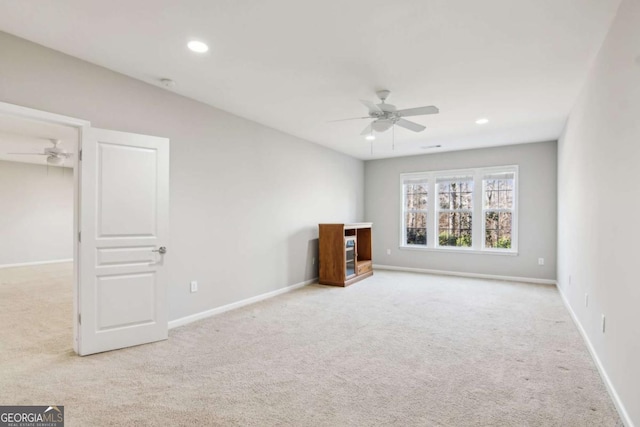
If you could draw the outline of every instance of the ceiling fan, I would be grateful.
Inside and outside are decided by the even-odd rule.
[[[439,114],[439,109],[434,106],[428,106],[397,110],[395,106],[385,102],[391,92],[388,90],[380,90],[375,93],[381,101],[378,105],[370,101],[361,100],[361,103],[368,108],[369,116],[344,120],[369,119],[374,119],[361,133],[361,135],[373,135],[373,131],[378,132],[384,132],[396,125],[415,132],[420,132],[427,128],[420,124],[404,119],[406,117],[435,114]]]
[[[55,165],[59,165],[63,164],[66,159],[71,157],[74,153],[69,153],[62,148],[58,147],[61,141],[62,140],[56,139],[48,139],[54,145],[51,147],[45,147],[43,152],[39,153],[6,153],[13,155],[42,155],[47,156],[46,160],[48,164]]]

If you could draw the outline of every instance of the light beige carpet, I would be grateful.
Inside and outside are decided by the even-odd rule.
[[[64,404],[68,426],[176,426],[180,425],[231,426],[617,426],[622,425],[583,342],[554,287],[379,271],[371,278],[345,289],[313,285],[266,301],[172,330],[168,341],[81,358],[71,351],[71,300],[70,265],[0,270],[0,404]]]

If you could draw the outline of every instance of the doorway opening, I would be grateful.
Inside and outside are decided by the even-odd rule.
[[[0,333],[5,353],[18,357],[23,351],[36,351],[57,354],[74,350],[77,333],[73,319],[76,310],[75,295],[75,238],[77,227],[77,159],[81,121],[0,103],[0,310],[2,328]]]

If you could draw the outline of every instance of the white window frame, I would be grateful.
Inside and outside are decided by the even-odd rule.
[[[511,166],[507,167],[502,167],[484,168],[482,177],[481,178],[481,190],[480,201],[482,210],[481,214],[482,226],[482,250],[487,252],[504,253],[517,253],[518,243],[518,166]],[[510,209],[485,209],[484,205],[485,183],[485,177],[488,175],[499,174],[502,173],[514,173],[513,194],[513,207]],[[486,211],[511,212],[512,216],[511,244],[511,248],[507,249],[501,248],[490,248],[485,246],[486,224],[485,215]]]
[[[434,246],[440,249],[444,248],[449,249],[472,249],[475,239],[473,231],[474,230],[475,206],[475,201],[476,185],[474,173],[463,173],[463,175],[453,174],[436,174],[434,190],[437,193],[434,195],[435,205],[435,216],[434,220],[435,224],[434,232],[438,238],[434,239]],[[441,246],[439,242],[440,231],[439,226],[440,213],[452,213],[450,212],[467,213],[471,214],[472,230],[472,246],[468,247],[463,247],[443,245]],[[472,209],[457,209],[441,208],[439,202],[439,179],[446,180],[456,181],[457,178],[471,181],[473,189],[472,192]]]
[[[402,173],[399,180],[400,198],[400,218],[398,222],[400,227],[400,234],[399,249],[404,250],[431,251],[463,253],[477,253],[497,255],[508,255],[513,256],[518,255],[518,225],[519,169],[517,165],[497,166],[465,169]],[[472,247],[438,246],[438,226],[437,183],[437,179],[453,176],[473,176],[472,215]],[[513,196],[514,206],[512,212],[512,229],[511,233],[512,247],[508,249],[498,248],[485,248],[484,188],[484,176],[502,172],[514,172],[514,192]],[[405,202],[404,183],[409,180],[425,180],[428,186],[427,211],[427,245],[406,245],[405,208]]]
[[[407,173],[407,176],[401,180],[401,235],[401,244],[406,247],[424,248],[428,246],[430,236],[429,229],[429,222],[430,218],[429,209],[432,203],[431,196],[430,182],[420,174],[416,175],[415,178],[410,178]],[[407,213],[422,213],[423,211],[426,215],[427,243],[426,245],[411,244],[407,244],[407,237],[406,232],[407,228],[405,222]],[[406,194],[404,185],[411,183],[408,181],[424,181],[427,187],[427,210],[413,209],[405,209],[406,205]]]

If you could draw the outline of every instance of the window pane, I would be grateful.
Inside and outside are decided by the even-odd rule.
[[[499,232],[495,231],[486,230],[485,241],[485,247],[490,248],[496,248],[498,244],[498,233]]]
[[[461,206],[461,196],[459,192],[457,191],[452,191],[450,194],[450,204],[449,209],[459,209]]]
[[[473,181],[471,180],[465,180],[467,181],[462,181],[458,182],[459,191],[464,192],[469,192],[473,191]]]
[[[503,209],[513,209],[513,179],[484,179],[484,195],[483,200],[485,209],[494,209],[498,208]]]
[[[448,192],[439,192],[438,196],[439,198],[439,204],[440,208],[444,209],[448,209],[450,205],[450,193]]]
[[[502,180],[498,180],[498,188],[499,190],[510,191],[513,189],[513,179],[500,179]]]
[[[406,244],[413,245],[426,245],[427,229],[426,230],[427,217],[427,213],[407,213],[405,216],[406,238]]]
[[[427,187],[426,183],[421,183],[419,184],[405,184],[405,189],[406,193],[412,193],[410,194],[417,193],[426,193],[427,191]]]
[[[427,187],[426,183],[422,184],[405,184],[405,208],[409,210],[427,210]]]
[[[494,209],[499,207],[498,204],[498,191],[485,191],[484,202],[484,204],[485,208],[490,209]]]
[[[503,209],[510,209],[512,204],[512,191],[502,190],[500,191],[499,192],[499,207]]]
[[[485,213],[485,229],[489,231],[493,230],[497,230],[498,228],[499,213],[489,211]]]
[[[464,192],[466,193],[461,193],[461,197],[460,200],[461,204],[461,208],[466,209],[472,209],[472,193],[468,192]]]
[[[485,214],[485,247],[490,248],[499,248],[508,249],[512,247],[511,243],[512,227],[512,212],[497,212],[487,211]]]
[[[447,193],[451,191],[451,186],[449,182],[444,182],[438,184],[439,191]]]
[[[507,249],[511,248],[512,220],[512,214],[509,212],[501,212],[499,215],[498,244],[496,245],[500,248],[504,248]]]
[[[505,199],[504,208],[511,209],[513,208],[513,190],[508,190],[506,193]]]
[[[471,213],[463,212],[448,212],[446,213],[440,213],[438,219],[438,239],[440,247],[441,246],[470,247],[472,244],[471,233],[472,225],[472,217]]]
[[[439,205],[441,209],[472,209],[473,180],[458,180],[456,181],[449,181],[438,183],[438,195]]]

